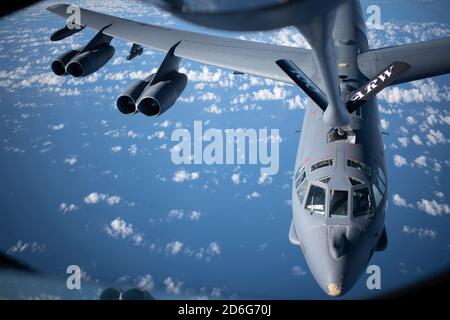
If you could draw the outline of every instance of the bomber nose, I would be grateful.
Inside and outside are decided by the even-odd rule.
[[[320,227],[314,234],[314,240],[316,244],[320,243],[319,247],[315,246],[316,249],[320,248],[319,253],[317,250],[313,254],[309,255],[309,260],[310,268],[316,280],[324,292],[330,296],[335,297],[341,296],[349,290],[356,280],[358,276],[355,272],[354,250],[360,236],[359,229],[350,226],[334,225]]]

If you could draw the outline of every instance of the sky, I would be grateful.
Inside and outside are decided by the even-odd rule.
[[[89,29],[56,44],[48,41],[52,32],[63,26],[64,21],[44,10],[49,5],[60,1],[45,1],[0,20],[0,179],[0,250],[40,270],[46,276],[32,288],[17,288],[14,275],[0,275],[0,295],[21,298],[96,298],[100,289],[110,285],[121,288],[143,287],[159,299],[215,299],[219,298],[324,299],[328,298],[315,282],[298,247],[289,243],[288,234],[292,213],[290,204],[292,176],[306,98],[302,92],[293,86],[247,75],[233,75],[230,71],[183,60],[180,69],[190,78],[187,87],[174,107],[156,119],[138,115],[126,117],[115,108],[115,99],[131,83],[154,72],[164,57],[163,53],[146,48],[143,55],[131,61],[125,59],[131,44],[115,38],[116,55],[103,69],[84,79],[62,78],[53,75],[50,68],[51,60],[65,51],[83,46],[96,34]],[[367,290],[365,274],[344,298],[366,298],[420,281],[450,267],[450,209],[448,203],[450,154],[448,146],[449,126],[450,76],[442,76],[385,89],[378,97],[381,130],[389,133],[385,140],[389,194],[386,222],[389,244],[385,251],[375,253],[370,263],[380,266],[382,273],[382,291]],[[176,128],[193,129],[194,121],[202,121],[204,128],[234,128],[280,129],[280,163],[277,175],[262,177],[259,165],[176,165],[171,160],[170,151],[176,143],[169,138]],[[448,15],[450,3],[443,1],[372,1],[362,1],[363,11],[371,4],[380,5],[383,30],[368,30],[371,49],[450,36]],[[305,47],[306,41],[292,28],[256,33],[232,33],[210,30],[185,23],[142,2],[85,0],[73,2],[84,7],[152,24],[282,45]],[[67,265],[79,265],[83,273],[83,290],[71,293],[64,287]]]

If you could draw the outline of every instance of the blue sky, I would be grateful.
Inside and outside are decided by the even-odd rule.
[[[125,41],[115,40],[116,56],[102,70],[82,80],[54,77],[49,67],[52,59],[62,52],[82,46],[95,34],[88,30],[60,43],[51,43],[48,39],[52,32],[65,22],[43,10],[52,0],[0,20],[1,180],[0,249],[56,278],[64,276],[65,268],[71,264],[81,265],[87,286],[115,285],[124,288],[142,284],[158,298],[327,298],[315,282],[298,247],[292,246],[287,238],[291,215],[291,178],[299,136],[295,131],[301,128],[305,96],[295,87],[249,76],[234,76],[228,71],[187,61],[182,61],[182,70],[189,76],[188,86],[175,106],[157,119],[141,116],[125,117],[115,109],[115,99],[131,82],[149,74],[163,59],[163,53],[146,49],[144,55],[130,62],[124,60],[130,47]],[[381,125],[390,136],[384,137],[390,190],[386,224],[390,243],[386,251],[375,254],[371,262],[382,267],[382,292],[422,279],[450,266],[448,189],[449,149],[449,75],[386,89],[379,97]],[[176,127],[192,128],[195,120],[202,120],[206,128],[257,128],[280,129],[280,171],[264,181],[257,165],[176,166],[170,160],[171,134]],[[440,14],[449,10],[447,2],[420,3],[379,1],[384,29],[368,31],[372,48],[450,36],[449,20]],[[85,7],[150,23],[259,41],[295,46],[305,46],[305,40],[292,28],[265,33],[225,33],[192,26],[139,2],[132,6],[126,1],[86,1],[75,2]],[[367,297],[377,293],[366,289],[365,274],[345,298]],[[93,297],[93,292],[83,291],[81,297]]]

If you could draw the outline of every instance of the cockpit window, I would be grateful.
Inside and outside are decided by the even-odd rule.
[[[297,172],[295,179],[295,188],[298,189],[298,188],[303,182],[306,178],[306,173],[304,169],[306,168],[302,165]]]
[[[348,202],[348,192],[346,191],[334,190],[330,190],[330,215],[333,216],[346,216],[347,214]]]
[[[303,172],[300,178],[296,180],[296,190],[302,182],[306,179],[306,174],[307,173]]]
[[[358,217],[356,216],[361,216],[369,213],[373,210],[372,203],[369,190],[368,188],[364,188],[353,191],[353,216]]]
[[[302,165],[298,170],[295,177],[295,180],[297,180],[300,176],[304,170],[304,165]]]
[[[375,199],[376,206],[378,207],[380,204],[384,195],[386,188],[385,176],[381,168],[378,168],[378,173],[377,178],[375,182],[372,186],[373,191]]]
[[[325,177],[318,180],[318,181],[325,184],[329,184],[327,183],[329,182],[331,178],[329,177]]]
[[[355,178],[349,177],[350,183],[351,181],[352,186],[354,186],[358,185],[363,184],[363,182]]]
[[[318,169],[329,166],[333,166],[333,159],[326,159],[328,160],[323,160],[316,163],[312,165],[311,166],[311,172],[312,172]]]
[[[325,211],[325,189],[315,185],[311,185],[307,198],[305,206],[306,209],[315,213],[317,213],[323,215]]]
[[[368,175],[370,178],[371,174],[371,168],[363,163],[356,160],[348,159],[347,160],[347,166],[350,167],[358,169],[362,171]]]
[[[305,194],[308,184],[308,180],[305,180],[301,185],[299,189],[297,191],[297,195],[299,199],[300,203],[303,203],[304,198]]]

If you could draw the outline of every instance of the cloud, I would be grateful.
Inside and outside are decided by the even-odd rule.
[[[179,209],[174,209],[170,210],[168,215],[170,219],[173,219],[178,220],[182,219],[184,215],[184,211]]]
[[[408,235],[416,235],[421,239],[427,238],[434,239],[436,238],[437,234],[437,232],[431,229],[427,229],[421,228],[412,227],[405,225],[403,227],[403,232],[407,234]]]
[[[418,135],[413,135],[412,138],[411,138],[413,142],[417,145],[423,145],[423,143],[421,139]]]
[[[233,173],[231,177],[232,182],[236,185],[238,185],[240,182],[240,174],[238,173]]]
[[[293,276],[298,277],[299,277],[303,276],[307,274],[305,270],[299,266],[298,265],[291,268],[293,269],[291,271]]]
[[[407,147],[409,139],[407,138],[409,137],[399,137],[398,140],[399,144],[403,147]]]
[[[414,117],[410,116],[409,115],[406,119],[407,123],[410,125],[416,124],[417,122]]]
[[[439,144],[443,144],[447,143],[447,139],[445,138],[443,134],[440,130],[436,130],[430,129],[427,135],[426,134],[427,140],[427,145],[431,146]]]
[[[397,167],[401,167],[405,165],[407,165],[407,163],[406,158],[405,158],[402,156],[395,154],[393,158],[394,162],[394,165]]]
[[[181,293],[183,285],[183,282],[178,281],[176,282],[170,277],[169,277],[165,279],[164,282],[166,288],[166,292],[170,294],[173,294],[178,295]]]
[[[392,198],[394,205],[401,207],[406,207],[408,206],[407,201],[398,194],[394,194]]]
[[[253,100],[258,101],[265,101],[282,100],[286,99],[287,95],[287,94],[286,90],[282,87],[276,86],[271,91],[267,89],[261,89],[255,92],[253,92]]]
[[[183,247],[183,243],[179,241],[176,240],[176,241],[171,242],[167,244],[166,248],[166,252],[171,255],[173,256],[177,255],[181,251]]]
[[[422,80],[411,82],[412,88],[408,89],[404,89],[396,86],[395,87],[387,88],[381,92],[378,96],[380,99],[385,101],[390,104],[399,104],[418,103],[435,102],[448,101],[450,98],[447,88],[441,88],[431,79],[425,79],[427,80]]]
[[[261,185],[267,185],[271,184],[273,180],[272,176],[270,176],[266,174],[262,174],[258,179],[258,184]]]
[[[386,119],[381,119],[380,121],[380,125],[383,130],[387,130],[389,127],[389,121],[385,120]]]
[[[207,253],[212,256],[216,256],[221,254],[221,248],[219,244],[215,241],[214,241],[209,244],[207,249]]]
[[[62,123],[60,124],[50,126],[52,127],[50,128],[54,131],[58,131],[64,129],[65,125]]]
[[[294,96],[296,97],[286,100],[286,101],[288,105],[288,109],[291,110],[300,109],[304,109],[306,106],[308,100],[307,98],[303,99],[298,95]]]
[[[21,240],[18,240],[17,243],[16,243],[7,250],[7,254],[22,253],[26,251],[30,251],[33,253],[40,253],[44,251],[46,247],[46,246],[37,242],[27,243]]]
[[[111,149],[112,152],[115,153],[119,152],[123,149],[122,148],[121,146],[113,146]]]
[[[106,229],[107,233],[111,236],[115,238],[120,237],[124,239],[128,237],[133,235],[134,231],[133,229],[133,225],[126,222],[122,218],[118,217],[117,218],[111,221],[109,226]]]
[[[254,191],[253,192],[247,195],[246,198],[249,200],[254,199],[262,197],[261,196],[258,192]]]
[[[78,209],[78,208],[75,204],[71,204],[65,203],[64,202],[59,205],[59,211],[63,213],[64,214],[71,213],[69,212],[77,211]]]
[[[128,150],[131,156],[136,156],[138,149],[136,144],[132,144],[129,148]]]
[[[443,214],[450,214],[450,209],[448,205],[443,203],[439,203],[435,200],[432,200],[422,199],[418,202],[417,203],[417,207],[428,214],[434,216],[439,216]]]
[[[189,217],[190,220],[193,221],[197,221],[199,220],[201,216],[201,212],[197,211],[192,211]]]
[[[224,111],[222,109],[215,104],[213,104],[209,106],[205,108],[204,107],[204,111],[208,113],[219,114],[220,114]]]
[[[172,181],[179,183],[193,180],[197,180],[199,178],[200,174],[199,172],[194,172],[190,173],[185,170],[180,170],[176,172],[172,178]]]
[[[67,158],[66,158],[63,163],[66,164],[70,165],[71,166],[75,165],[77,162],[77,157],[75,156],[71,156]]]
[[[423,156],[420,156],[414,159],[413,163],[419,167],[423,168],[426,167],[427,167],[427,157],[425,155],[421,155]]]
[[[153,277],[149,274],[145,274],[147,275],[139,276],[136,281],[137,283],[137,288],[150,292],[153,290],[154,286],[154,282]]]
[[[121,200],[121,197],[117,195],[109,196],[111,195],[94,192],[92,192],[84,198],[84,202],[87,204],[97,204],[101,202],[105,202],[109,205],[111,206],[119,204]]]

